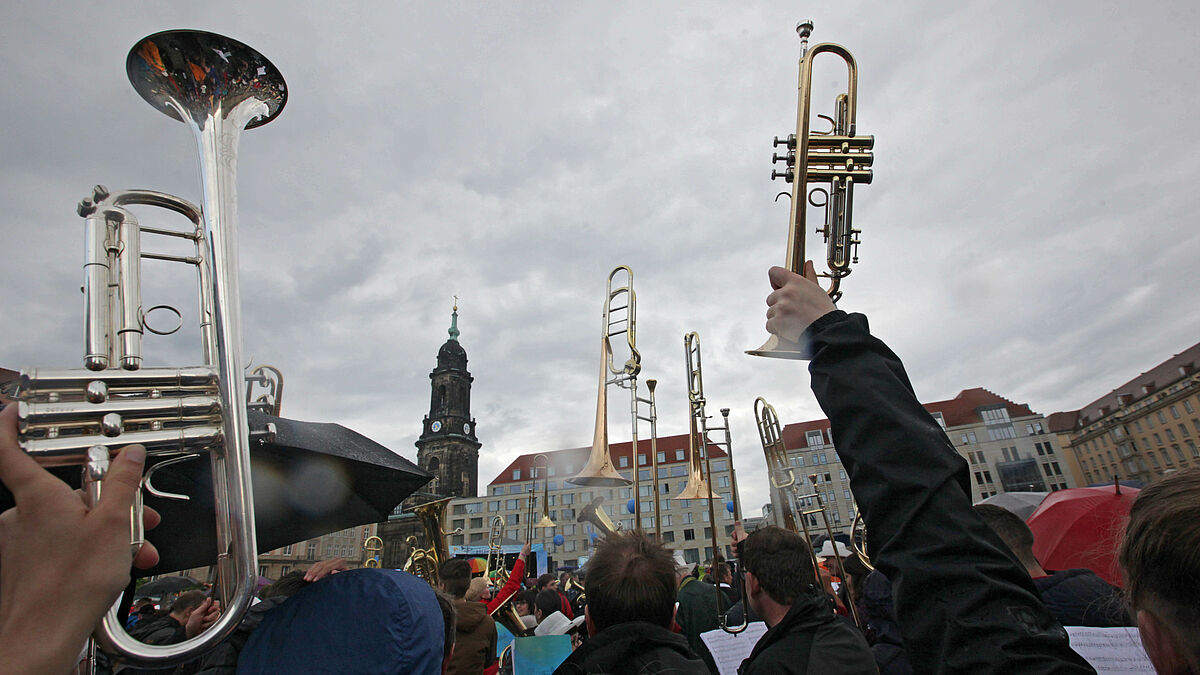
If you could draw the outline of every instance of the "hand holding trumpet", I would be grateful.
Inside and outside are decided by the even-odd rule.
[[[72,667],[81,646],[130,579],[129,567],[149,568],[158,562],[158,552],[148,542],[133,556],[130,547],[130,507],[139,488],[146,451],[139,445],[125,447],[112,461],[99,502],[89,508],[81,496],[18,448],[15,404],[0,410],[0,479],[13,494],[16,506],[0,514],[0,651],[10,672],[65,672]],[[145,508],[146,529],[158,525],[159,515]]]

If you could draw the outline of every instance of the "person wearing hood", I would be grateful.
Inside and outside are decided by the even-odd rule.
[[[554,675],[667,673],[698,673],[707,671],[706,665],[689,647],[686,638],[671,631],[674,619],[676,587],[675,562],[671,552],[641,532],[626,532],[608,535],[598,546],[588,565],[585,588],[588,601],[585,611],[585,621],[591,638],[577,649],[554,671]]]
[[[452,597],[457,615],[456,638],[452,658],[447,672],[452,675],[456,673],[470,674],[481,673],[496,660],[498,636],[495,624],[483,602],[467,600],[465,596],[471,584],[471,571],[469,563],[462,559],[450,559],[439,568],[440,589]]]
[[[875,673],[875,661],[862,634],[848,621],[833,614],[823,590],[818,585],[806,541],[796,533],[774,526],[758,529],[741,543],[741,558],[745,572],[745,586],[748,603],[769,627],[737,670],[740,675],[753,675],[759,673]]]

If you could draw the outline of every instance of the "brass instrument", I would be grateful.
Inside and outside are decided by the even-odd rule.
[[[657,381],[653,379],[647,379],[646,384],[649,397],[645,399],[637,398],[635,402],[635,417],[649,422],[651,434],[651,472],[652,476],[651,487],[651,492],[654,514],[655,540],[661,542],[662,538],[661,527],[661,495],[659,470],[657,456],[657,418],[655,396]],[[648,415],[643,417],[638,414],[636,405],[641,402],[648,403]],[[634,511],[640,511],[636,506]],[[634,518],[640,518],[636,514]]]
[[[786,528],[798,534],[802,533],[808,545],[808,550],[817,586],[821,586],[819,562],[812,544],[813,538],[810,523],[815,527],[815,517],[819,516],[823,522],[825,532],[831,542],[836,541],[820,492],[816,487],[817,476],[813,474],[808,477],[814,491],[809,494],[802,494],[799,488],[799,481],[788,461],[777,414],[773,406],[759,396],[755,402],[754,409],[756,420],[765,454],[770,484],[780,492],[782,506],[781,518]],[[834,555],[839,574],[844,581],[848,579],[840,556]],[[848,602],[849,610],[855,623],[862,626],[853,602]],[[804,508],[805,500],[816,505],[811,508]]]
[[[783,178],[791,184],[788,242],[785,268],[801,275],[806,261],[805,244],[808,205],[825,209],[825,221],[816,231],[822,234],[827,245],[826,258],[827,270],[817,275],[831,280],[827,293],[835,302],[841,297],[840,280],[849,274],[851,263],[857,263],[858,230],[852,226],[852,203],[855,183],[869,184],[872,180],[874,136],[857,134],[856,123],[857,95],[857,65],[851,53],[840,45],[825,42],[808,49],[808,39],[813,27],[811,20],[797,25],[801,43],[798,89],[798,109],[796,131],[785,139],[775,138],[773,145],[786,147],[785,155],[773,154],[773,162],[785,162],[785,171],[772,171],[772,179]],[[830,130],[815,132],[809,128],[813,62],[816,55],[830,53],[843,58],[848,70],[847,90],[836,97],[834,117],[817,115],[831,124]],[[772,334],[763,346],[746,353],[753,355],[792,359],[808,358],[801,345]],[[827,183],[828,187],[808,189],[809,183]],[[818,194],[823,201],[815,201]]]
[[[242,341],[238,273],[236,190],[236,152],[241,131],[268,123],[283,109],[288,95],[282,75],[264,56],[238,41],[212,33],[180,30],[154,34],[139,41],[127,55],[126,71],[133,86],[150,105],[190,127],[199,149],[204,200],[202,208],[184,199],[151,190],[110,191],[100,185],[77,208],[85,220],[85,370],[30,370],[22,375],[20,406],[21,447],[44,466],[83,465],[86,499],[98,500],[111,454],[124,445],[141,443],[152,457],[208,455],[212,470],[216,520],[218,585],[222,589],[224,610],[214,626],[199,636],[173,645],[146,645],[127,635],[116,603],[96,631],[96,640],[121,661],[138,667],[165,668],[190,660],[232,634],[249,606],[258,577]],[[145,316],[159,309],[181,316],[173,306],[143,308],[141,298],[141,259],[153,259],[194,265],[198,274],[202,365],[182,368],[141,368],[143,331],[166,334],[177,331],[151,328]],[[189,230],[165,230],[142,226],[128,206],[154,206],[178,213],[192,222]],[[193,257],[141,251],[143,234],[189,239],[196,246]],[[140,497],[131,516],[133,551],[142,546]]]
[[[580,594],[576,597],[575,603],[581,607],[586,605],[587,600],[586,589],[573,575],[569,575],[563,589],[562,590],[569,593],[572,589],[576,591]]]
[[[423,549],[417,547],[418,541],[415,536],[409,536],[405,542],[411,547],[410,556],[403,566],[403,570],[421,578],[436,587],[440,581],[439,572],[440,565],[450,559],[446,537],[462,533],[461,527],[447,533],[443,528],[445,510],[452,498],[448,497],[418,505],[412,509],[419,521],[429,546]]]
[[[851,550],[857,559],[869,570],[874,570],[875,568],[866,551],[866,535],[865,524],[862,517],[861,510],[856,515],[851,527],[850,538],[851,542],[850,546]]]
[[[690,429],[691,470],[687,484],[677,499],[705,499],[708,504],[713,562],[714,566],[720,556],[717,538],[718,525],[714,503],[720,496],[712,493],[712,473],[708,447],[705,408],[706,401],[703,389],[699,334],[693,331],[684,335],[684,349],[689,383]],[[714,585],[717,595],[718,619],[719,627],[727,633],[736,634],[747,629],[749,621],[744,617],[742,623],[737,625],[728,625],[726,612],[719,610],[723,602],[723,593],[720,589],[719,581]],[[697,449],[703,458],[703,471],[702,475]]]
[[[577,522],[584,523],[590,523],[594,529],[599,530],[604,537],[615,533],[621,530],[620,525],[614,525],[602,507],[604,496],[597,496],[587,505],[582,508],[577,518]]]
[[[636,377],[640,370],[640,354],[636,348],[636,297],[632,288],[632,270],[625,266],[619,266],[612,271],[608,278],[602,325],[601,363],[593,444],[587,462],[578,474],[566,481],[576,485],[610,487],[630,485],[631,481],[621,476],[613,466],[609,450],[607,423],[607,385],[631,386],[636,400]],[[629,359],[619,367],[614,365],[611,339],[625,333],[630,353]],[[635,410],[633,449],[633,486],[636,494],[638,483],[636,414]],[[627,285],[613,288],[613,280],[623,269],[628,275]],[[610,372],[614,377],[609,380]]]
[[[378,555],[383,549],[383,542],[381,538],[377,536],[370,536],[365,541],[363,546],[366,559],[364,562],[364,567],[369,568],[379,568],[381,565]]]

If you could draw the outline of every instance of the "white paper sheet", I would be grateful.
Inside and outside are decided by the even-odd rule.
[[[719,629],[701,634],[701,638],[713,657],[721,675],[736,675],[737,670],[743,660],[747,658],[760,637],[767,631],[764,621],[751,622],[743,632],[736,634],[731,634]]]
[[[1137,629],[1133,627],[1100,628],[1082,627],[1066,627],[1070,640],[1071,647],[1094,667],[1099,675],[1119,675],[1129,673],[1154,673],[1155,671],[1142,645]]]

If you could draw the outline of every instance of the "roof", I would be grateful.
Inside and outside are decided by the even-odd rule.
[[[489,486],[528,481],[530,477],[534,459],[538,455],[545,455],[560,476],[559,469],[571,465],[576,471],[582,468],[591,450],[591,446],[536,453],[522,454],[513,461],[490,482]],[[660,466],[682,463],[690,461],[689,454],[685,452],[682,460],[675,459],[674,450],[688,450],[688,433],[673,436],[659,437],[657,441],[657,449],[667,455],[665,461],[659,462]],[[630,458],[631,442],[609,444],[609,452],[614,465],[620,470],[619,457]],[[643,467],[650,466],[651,439],[639,439],[638,445],[639,453],[647,455],[647,462]],[[710,436],[709,446],[709,457],[713,459],[724,458],[727,454],[722,447],[713,444]],[[513,479],[513,472],[519,469],[521,478]]]
[[[952,399],[922,404],[931,413],[941,413],[947,428],[983,423],[978,409],[1004,405],[1010,418],[1030,417],[1037,414],[1026,404],[1018,404],[983,388],[977,387],[960,391],[958,395]],[[823,431],[825,442],[833,442],[829,437],[830,422],[826,418],[785,425],[781,433],[787,449],[808,448],[807,432],[815,430]]]
[[[1182,378],[1186,377],[1195,372],[1197,363],[1200,359],[1200,342],[1179,353],[1156,366],[1121,385],[1077,411],[1081,425],[1086,425],[1138,400],[1151,396]],[[1124,401],[1119,400],[1128,395]]]

